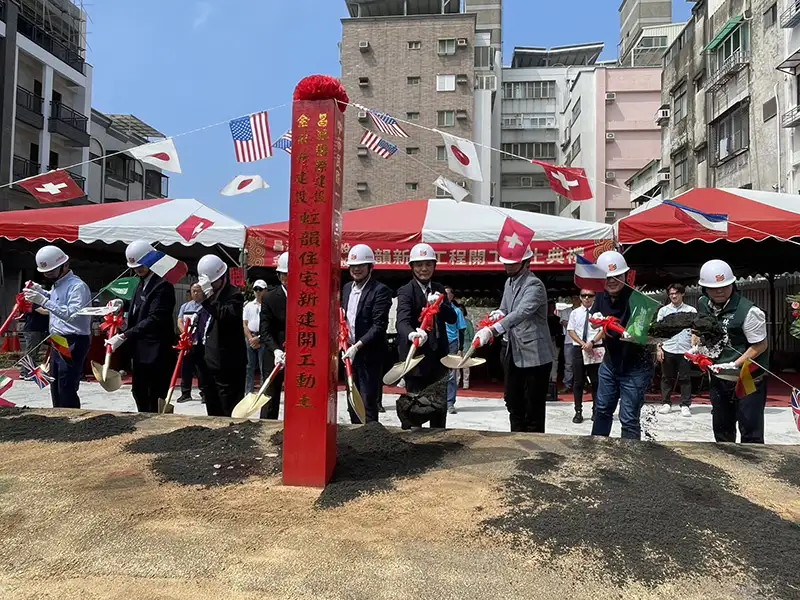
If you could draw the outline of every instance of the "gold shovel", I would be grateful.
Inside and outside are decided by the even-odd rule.
[[[351,360],[349,359],[344,359],[345,369],[347,380],[348,400],[351,407],[358,417],[362,424],[366,423],[366,411],[362,396],[354,383],[353,377],[352,364]]]
[[[278,374],[284,367],[283,363],[277,363],[256,394],[250,393],[245,396],[234,408],[231,416],[234,418],[249,418],[257,412],[271,400],[271,397],[265,394],[266,390]]]
[[[415,341],[410,348],[406,360],[395,364],[383,377],[383,383],[390,386],[395,384],[401,380],[405,375],[416,367],[424,358],[424,356],[416,357],[415,355],[418,348],[418,341]]]
[[[478,347],[476,339],[472,344],[463,357],[456,355],[449,355],[444,357],[439,361],[447,368],[453,370],[457,370],[465,368],[470,368],[479,366],[485,363],[487,359],[481,358],[472,358],[472,356]]]
[[[114,370],[110,369],[110,363],[113,350],[111,346],[107,345],[105,349],[105,359],[103,364],[101,365],[95,361],[91,361],[91,366],[94,377],[105,391],[110,392],[115,392],[122,386],[122,379],[120,373]],[[102,327],[108,329],[107,339],[111,339],[117,332],[118,320],[120,324],[122,319],[115,316],[115,311],[105,315],[105,321]],[[121,306],[121,302],[111,301],[108,306],[114,306],[117,311]]]

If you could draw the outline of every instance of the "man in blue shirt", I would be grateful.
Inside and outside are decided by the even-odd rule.
[[[80,408],[78,389],[90,348],[91,316],[78,316],[79,311],[91,305],[91,294],[88,286],[70,270],[69,257],[60,249],[54,246],[45,246],[36,253],[37,270],[48,280],[54,282],[51,291],[45,291],[40,285],[35,283],[24,291],[26,300],[43,307],[50,312],[49,334],[65,337],[72,358],[68,361],[58,352],[53,352],[50,376],[54,378],[50,387],[53,406],[57,408]]]
[[[204,355],[204,337],[206,326],[208,322],[208,313],[203,307],[202,303],[204,295],[199,284],[195,282],[190,289],[190,299],[180,307],[177,322],[179,332],[184,333],[184,318],[194,314],[197,315],[191,350],[184,356],[181,372],[181,396],[177,399],[177,403],[184,403],[192,400],[191,392],[193,379],[196,375],[198,382],[198,387],[200,391],[201,403],[205,403],[203,380],[202,363]]]
[[[448,300],[452,305],[457,317],[456,323],[450,324],[446,324],[449,347],[449,354],[453,355],[455,354],[462,355],[461,349],[464,344],[467,325],[466,320],[462,311],[454,302],[455,299],[453,290],[450,286],[445,288]],[[451,414],[457,414],[455,406],[458,385],[457,370],[451,370],[448,382],[448,412]]]

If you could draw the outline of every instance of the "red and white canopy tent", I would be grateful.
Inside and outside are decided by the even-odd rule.
[[[246,227],[241,223],[193,199],[158,199],[94,205],[85,205],[4,212],[0,213],[0,239],[33,241],[37,240],[92,243],[103,242],[107,244],[128,243],[140,239],[166,246],[177,244],[188,246],[199,244],[205,246],[219,245],[239,249],[243,248],[246,234]]]
[[[430,243],[437,252],[440,270],[469,272],[503,270],[496,251],[499,234],[506,217],[511,217],[534,231],[532,268],[536,270],[572,270],[577,255],[585,255],[592,260],[602,251],[611,247],[614,229],[611,225],[463,202],[459,203],[451,199],[408,201],[346,212],[343,217],[342,265],[351,246],[360,243],[366,243],[375,251],[378,269],[407,269],[408,251],[419,242]],[[281,253],[289,248],[289,222],[248,227],[246,247],[249,265],[272,267]]]

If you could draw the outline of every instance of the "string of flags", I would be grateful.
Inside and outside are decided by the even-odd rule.
[[[364,146],[379,156],[385,159],[388,159],[396,153],[399,147],[375,134],[369,131],[365,131],[361,139],[360,144]]]

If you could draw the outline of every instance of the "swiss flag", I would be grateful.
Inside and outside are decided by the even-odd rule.
[[[160,141],[146,144],[127,150],[134,158],[168,171],[178,173],[182,173],[177,151],[171,137]]]
[[[472,180],[482,182],[483,179],[475,146],[471,141],[440,132],[443,139],[447,154],[448,160],[448,168],[452,171]]]
[[[517,263],[522,261],[533,239],[535,232],[519,222],[509,217],[507,217],[501,230],[497,245],[497,252],[501,258]]]
[[[261,176],[257,175],[248,176],[244,175],[240,175],[235,177],[232,181],[223,188],[220,193],[225,196],[233,196],[251,192],[256,190],[270,188]]]
[[[530,162],[542,167],[547,175],[551,188],[554,192],[563,196],[572,201],[585,201],[594,198],[584,169],[569,167],[555,166],[548,163],[535,160]]]
[[[191,242],[197,238],[201,233],[214,225],[214,222],[204,218],[192,215],[176,228],[176,232],[187,242]]]
[[[57,170],[20,182],[19,185],[31,194],[41,203],[45,204],[62,202],[80,198],[86,195],[84,191],[80,188],[65,170]]]

